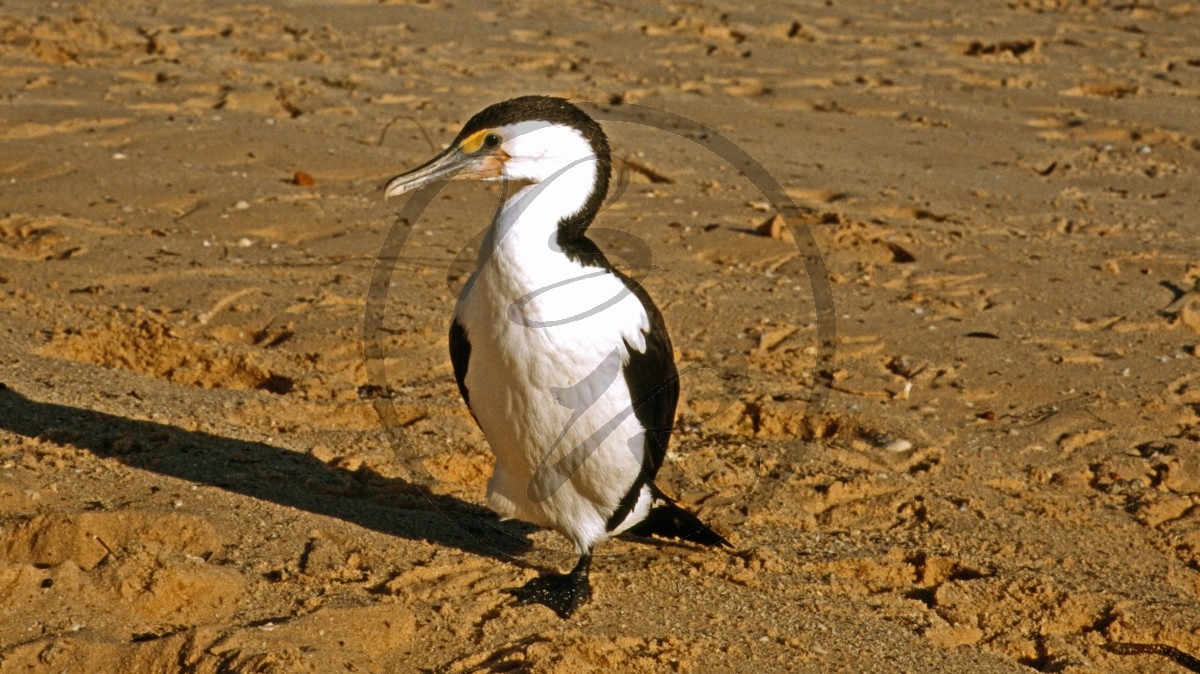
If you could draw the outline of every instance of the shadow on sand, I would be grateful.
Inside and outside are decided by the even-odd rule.
[[[0,383],[0,427],[19,435],[86,450],[97,456],[114,458],[127,466],[214,487],[245,496],[338,519],[393,536],[456,548],[473,554],[501,559],[523,567],[532,566],[518,557],[531,549],[527,534],[536,528],[514,521],[500,523],[490,511],[449,496],[431,494],[401,479],[385,477],[365,467],[352,471],[330,466],[311,456],[264,443],[244,441],[148,421],[135,420],[80,408],[34,401]]]

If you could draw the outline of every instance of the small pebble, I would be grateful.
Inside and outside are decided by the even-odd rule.
[[[245,210],[250,208],[250,204],[244,200],[240,200],[234,205],[235,209],[240,210]]]
[[[883,448],[886,451],[898,453],[905,452],[912,449],[913,445],[910,441],[903,439],[896,439],[886,444]]]

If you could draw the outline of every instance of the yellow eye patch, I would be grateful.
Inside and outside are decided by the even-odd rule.
[[[483,147],[485,140],[492,131],[485,129],[468,136],[461,144],[461,148],[465,153],[470,154],[477,152]]]

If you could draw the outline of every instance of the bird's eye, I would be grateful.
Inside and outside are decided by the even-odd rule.
[[[484,140],[483,145],[489,149],[493,149],[499,146],[501,142],[501,138],[496,134],[492,133],[487,135]]]

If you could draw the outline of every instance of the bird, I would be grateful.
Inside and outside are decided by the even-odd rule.
[[[578,106],[562,98],[533,95],[498,102],[473,115],[446,149],[422,165],[387,181],[384,197],[392,197],[453,178],[527,183],[504,201],[483,236],[476,267],[459,294],[449,331],[450,358],[460,394],[491,447],[495,462],[487,488],[487,504],[503,519],[518,519],[557,531],[572,543],[579,558],[569,573],[541,574],[511,592],[520,604],[544,604],[566,620],[592,598],[589,574],[594,546],[622,533],[680,539],[704,546],[733,547],[725,538],[663,492],[654,481],[667,453],[680,391],[679,376],[663,316],[641,284],[613,265],[586,233],[607,196],[612,162],[608,140],[601,126]]]

